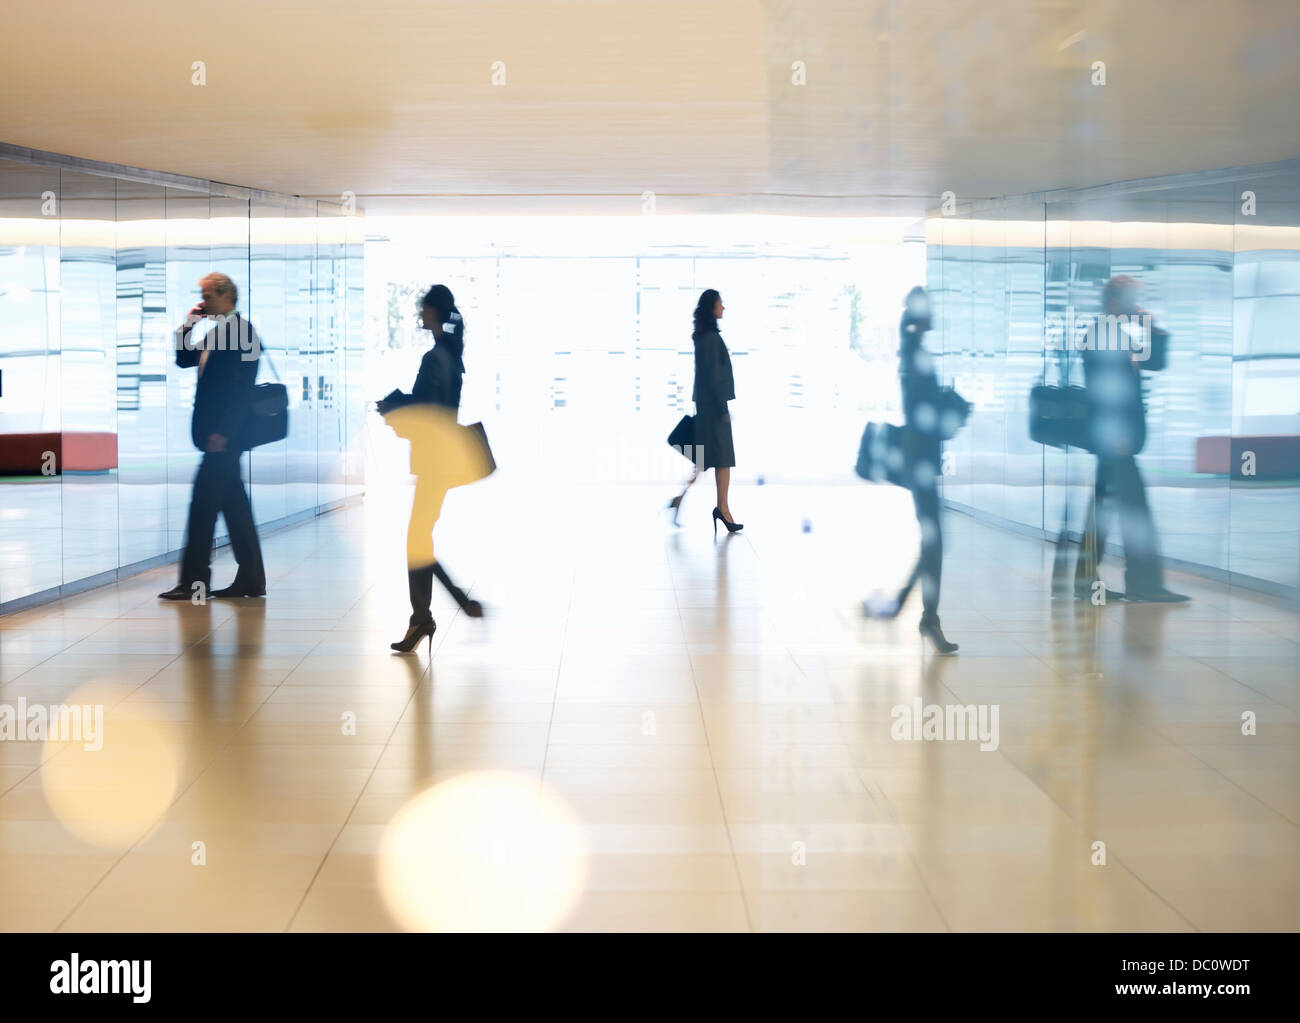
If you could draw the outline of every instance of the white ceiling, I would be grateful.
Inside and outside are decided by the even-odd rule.
[[[1283,159],[1300,153],[1300,5],[1292,0],[1222,3],[1217,0],[526,0],[256,0],[135,0],[122,6],[87,0],[48,0],[6,10],[0,65],[0,142],[302,195],[336,198],[351,190],[368,211],[639,213],[644,192],[655,192],[657,212],[920,213],[950,189],[960,200]],[[206,61],[206,86],[191,85],[192,61]],[[1106,62],[1106,85],[1091,85],[1093,61]],[[807,85],[792,85],[792,62],[805,62]],[[491,84],[494,61],[505,62],[505,85]]]

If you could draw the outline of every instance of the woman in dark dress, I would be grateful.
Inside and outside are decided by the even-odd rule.
[[[718,321],[723,315],[724,307],[718,291],[711,289],[702,292],[694,312],[694,378],[693,399],[696,405],[695,427],[696,469],[715,469],[716,505],[712,513],[715,536],[719,520],[730,533],[742,530],[743,524],[734,522],[728,502],[730,470],[736,464],[731,425],[727,402],[735,398],[733,376],[729,354],[718,330]],[[672,507],[680,505],[680,496]]]
[[[406,636],[390,646],[397,652],[410,652],[427,636],[431,640],[436,627],[431,611],[432,583],[435,576],[469,617],[482,617],[482,604],[467,597],[433,556],[432,536],[448,487],[453,484],[445,469],[447,428],[454,425],[460,402],[463,376],[464,323],[450,290],[444,285],[434,285],[421,301],[421,325],[434,335],[435,345],[424,355],[411,394],[394,391],[376,405],[379,412],[390,419],[398,433],[411,441],[411,464],[417,480],[408,534],[408,586],[412,612]]]
[[[922,588],[923,611],[919,630],[941,654],[954,654],[959,646],[948,641],[941,630],[937,609],[939,600],[943,554],[938,478],[941,468],[941,440],[939,422],[944,405],[932,355],[923,345],[924,334],[931,329],[931,314],[928,293],[918,285],[909,292],[900,326],[900,376],[906,431],[906,467],[921,535],[920,557],[908,582],[899,595],[896,607],[900,609],[918,579]]]

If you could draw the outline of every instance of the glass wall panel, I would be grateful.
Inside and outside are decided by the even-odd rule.
[[[1235,438],[1222,469],[1229,471],[1231,522],[1229,559],[1232,570],[1290,587],[1300,587],[1300,437],[1300,243],[1300,173],[1234,183],[1230,200],[1234,219],[1234,241],[1231,435]]]
[[[1070,351],[1047,351],[1047,320],[1067,328],[1074,268],[1071,245],[1070,203],[1061,201],[1044,207],[1044,280],[1043,323],[1039,325],[1040,344],[1045,348],[1041,378],[1048,385],[1083,386],[1083,375],[1077,359]],[[1093,476],[1093,460],[1077,450],[1038,445],[1043,453],[1043,500],[1041,526],[1051,537],[1077,535],[1082,528]],[[1027,415],[1023,429],[1028,439]],[[1073,565],[1061,564],[1064,569],[1073,570]]]
[[[368,393],[365,377],[365,289],[363,220],[349,215],[345,220],[345,282],[346,294],[344,360],[345,477],[347,498],[360,496],[364,483],[366,403],[377,398]]]
[[[1029,204],[1008,209],[1004,218],[1007,298],[1005,375],[997,400],[1005,411],[1004,441],[1005,445],[1004,490],[1001,514],[1007,519],[1051,530],[1055,524],[1044,520],[1043,485],[1043,446],[1031,443],[1028,434],[1028,393],[1047,367],[1042,335],[1043,313],[1046,300],[1046,264],[1042,256],[1047,244],[1043,204]],[[983,394],[976,390],[970,400],[979,401]]]
[[[256,325],[270,358],[259,371],[259,383],[280,377],[290,391],[292,436],[245,455],[245,470],[258,523],[268,524],[361,494],[364,482],[364,395],[373,400],[365,379],[363,230],[360,217],[344,217],[340,206],[321,203],[319,229],[316,206],[288,197],[256,201],[225,194],[232,189],[106,165],[96,173],[50,153],[34,159],[0,159],[0,426],[0,608],[178,552],[184,543],[193,477],[201,457],[190,436],[197,372],[175,366],[174,330],[200,298],[199,278],[212,271],[228,274],[239,291],[237,308]],[[227,536],[226,523],[218,518],[217,543]]]
[[[1063,526],[1077,539],[1092,501],[1096,457],[1084,450],[1043,448],[1028,442],[1025,397],[1039,372],[1050,382],[1085,383],[1079,356],[1042,351],[1048,318],[1070,330],[1101,314],[1103,286],[1112,276],[1127,275],[1141,282],[1141,305],[1169,336],[1168,368],[1141,372],[1147,436],[1137,459],[1166,559],[1257,585],[1300,587],[1300,345],[1293,327],[1300,310],[1300,181],[1294,173],[1219,183],[1125,187],[1066,195],[1043,206],[933,218],[927,225],[929,282],[936,298],[946,377],[958,357],[958,387],[977,403],[971,423],[950,449],[975,461],[973,482],[947,481],[944,494],[956,504],[1056,535]],[[1110,559],[1107,583],[1121,589],[1119,559]],[[1108,544],[1116,554],[1124,549],[1117,529]],[[1037,508],[1032,494],[1041,481],[1042,502]],[[991,460],[1004,457],[1001,478]],[[1003,273],[988,270],[1000,258]]]
[[[189,311],[201,298],[199,279],[210,270],[210,205],[208,196],[169,187],[166,191],[167,276],[167,322],[171,330],[182,324]],[[197,371],[176,366],[174,346],[168,355],[167,506],[169,550],[179,550],[183,547],[192,482],[201,456],[191,439],[191,418],[197,381]]]
[[[116,569],[119,564],[117,483],[118,445],[117,427],[116,302],[117,297],[115,179],[63,170],[60,187],[60,278],[62,502],[62,582],[71,582]]]
[[[314,291],[316,268],[316,220],[311,210],[289,207],[284,224],[286,267],[285,290],[285,338],[284,381],[289,391],[290,408],[286,458],[285,513],[290,516],[317,507],[318,407],[316,388],[318,373],[317,312]]]
[[[118,513],[119,558],[125,566],[163,555],[169,550],[168,523],[167,453],[168,449],[167,378],[173,357],[167,306],[167,260],[166,193],[163,186],[123,180],[117,182],[117,333]]]
[[[344,498],[344,392],[342,377],[345,364],[346,296],[345,255],[346,225],[339,204],[318,202],[315,307],[319,350],[314,385],[317,410],[317,505],[327,508]]]
[[[61,425],[60,330],[59,169],[0,160],[0,322],[5,326],[0,332],[0,601],[10,601],[60,586],[62,579],[62,473],[55,457]]]
[[[284,377],[290,365],[285,349],[286,327],[286,259],[285,210],[283,206],[255,201],[251,206],[249,288],[245,310],[262,343],[262,362],[259,368],[259,382],[271,382],[278,380],[290,387],[292,381]],[[255,448],[248,457],[254,515],[259,524],[283,518],[287,509],[285,490],[288,444],[286,440]]]
[[[248,200],[213,194],[210,198],[210,272],[224,273],[232,279],[238,291],[237,311],[247,316],[247,298],[249,291],[249,254],[250,232]],[[245,482],[249,481],[249,454],[245,453],[241,459],[241,475]],[[220,541],[228,536],[227,524],[222,516],[218,521],[216,537]],[[251,499],[255,505],[257,494],[251,493]]]

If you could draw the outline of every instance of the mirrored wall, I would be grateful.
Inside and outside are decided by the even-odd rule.
[[[0,161],[0,581],[0,611],[169,559],[183,544],[192,479],[201,456],[189,439],[196,373],[175,366],[172,332],[199,298],[198,279],[212,270],[228,274],[239,289],[238,308],[257,328],[264,347],[258,382],[278,379],[289,387],[290,436],[243,456],[255,515],[263,527],[326,510],[361,493],[363,477],[364,278],[361,221],[339,206],[37,154]]]
[[[1047,448],[1028,439],[1029,392],[1036,383],[1086,384],[1078,350],[1066,357],[1051,344],[1048,326],[1078,324],[1103,312],[1103,287],[1116,274],[1141,281],[1141,305],[1170,337],[1167,369],[1140,372],[1147,433],[1137,457],[1167,562],[1293,597],[1300,592],[1300,219],[1300,167],[1295,162],[1256,170],[1128,183],[1122,186],[1050,194],[1038,203],[1007,202],[927,220],[927,281],[936,303],[936,347],[942,351],[942,375],[977,404],[970,424],[950,446],[955,457],[944,487],[948,501],[991,519],[1054,537],[1063,531],[1077,539],[1092,501],[1095,457],[1081,448]]]

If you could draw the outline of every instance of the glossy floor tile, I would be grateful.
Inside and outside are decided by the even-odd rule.
[[[266,600],[162,604],[170,567],[0,619],[0,702],[26,730],[0,739],[0,928],[12,931],[534,929],[578,931],[1129,930],[1296,930],[1300,921],[1300,619],[1288,603],[1175,572],[1170,583],[1196,598],[1183,608],[1052,600],[1052,547],[949,512],[941,618],[959,656],[936,658],[917,633],[917,599],[893,622],[864,619],[862,598],[898,586],[918,539],[905,494],[879,486],[738,488],[731,499],[745,531],[713,539],[711,480],[690,491],[678,530],[661,516],[670,487],[580,487],[549,501],[496,478],[450,496],[436,537],[443,564],[489,611],[471,621],[439,592],[432,648],[397,657],[387,647],[405,631],[404,499],[399,489],[263,538],[270,583]],[[34,706],[55,707],[46,735],[30,732]],[[223,584],[234,568],[223,550],[214,577]]]

